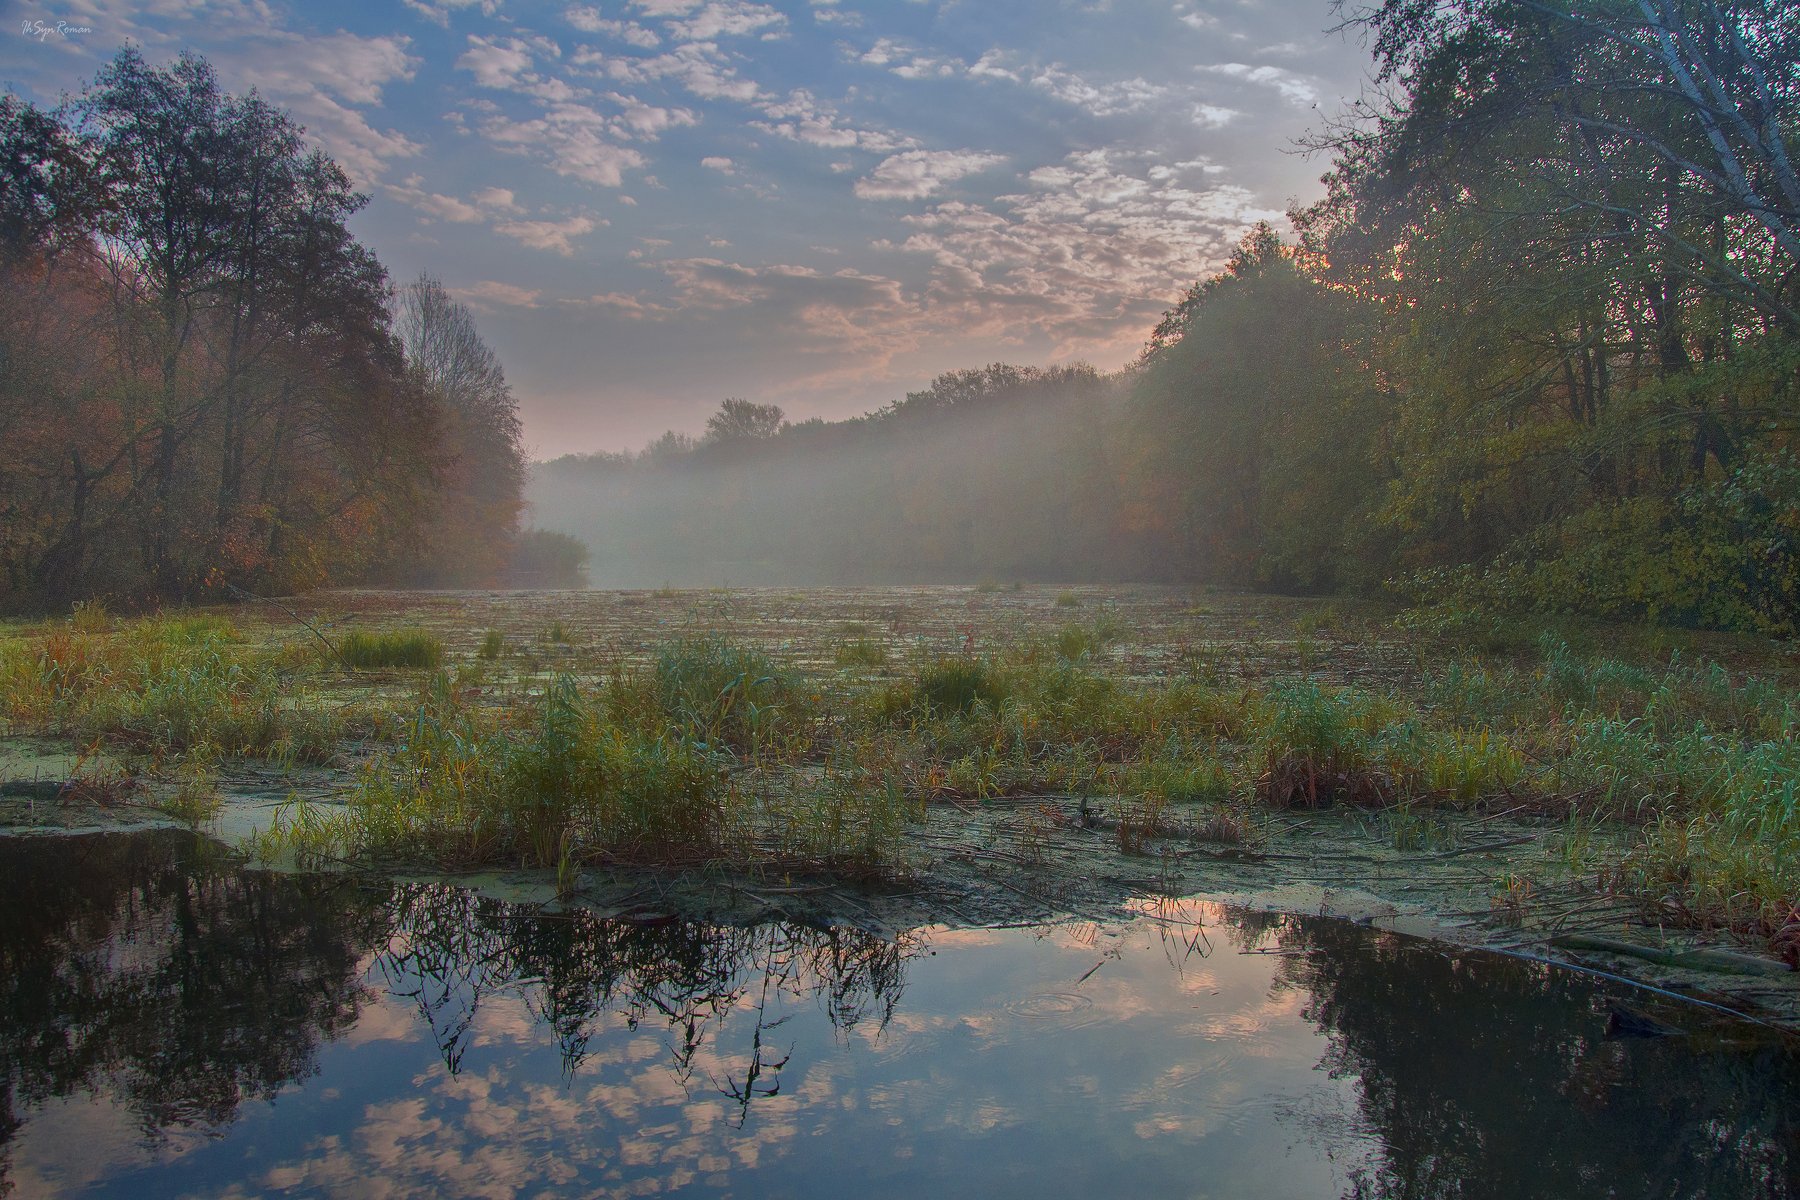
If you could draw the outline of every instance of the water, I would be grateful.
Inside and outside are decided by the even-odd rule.
[[[515,1195],[1408,1197],[1787,1197],[1800,1191],[1800,1058],[1782,1039],[1536,965],[1431,947],[1337,922],[1244,913],[1198,903],[1146,903],[1138,920],[1017,930],[917,930],[900,937],[778,924],[742,928],[545,915],[443,886],[381,885],[244,871],[204,839],[166,833],[0,841],[0,1180],[18,1196],[511,1196]],[[1664,1039],[1607,1039],[1606,1015],[1619,1002],[1687,1031]]]

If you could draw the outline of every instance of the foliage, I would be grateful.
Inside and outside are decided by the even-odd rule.
[[[375,576],[434,555],[478,563],[517,513],[521,480],[516,469],[469,483],[471,464],[518,453],[510,397],[494,395],[479,423],[432,377],[410,367],[391,327],[386,272],[346,225],[366,202],[337,163],[308,145],[298,124],[255,94],[225,95],[207,62],[189,54],[160,69],[129,47],[104,66],[79,100],[50,114],[8,98],[0,103],[0,234],[0,319],[9,333],[0,389],[0,609],[44,609],[103,594],[129,605],[222,593],[227,587],[282,592]],[[493,510],[457,531],[454,550],[435,532],[475,511],[477,500]]]
[[[582,587],[586,583],[585,569],[590,556],[588,549],[580,540],[564,533],[535,528],[522,531],[513,541],[511,557],[506,577],[515,586],[547,588]]]

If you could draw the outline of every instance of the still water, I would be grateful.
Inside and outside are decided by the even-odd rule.
[[[1800,1195],[1800,1060],[1791,1044],[1532,963],[1454,952],[1340,923],[1242,912],[1196,902],[1145,902],[1137,920],[1010,930],[920,929],[898,937],[776,923],[741,928],[542,913],[446,887],[246,872],[204,839],[167,833],[0,841],[0,1190],[15,1196],[560,1196],[564,1195],[1390,1197],[1784,1197]],[[1608,1009],[1623,1002],[1685,1032],[1665,1038],[1607,1038]]]

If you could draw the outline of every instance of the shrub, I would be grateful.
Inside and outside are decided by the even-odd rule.
[[[591,556],[588,547],[578,539],[569,535],[544,529],[528,529],[521,532],[515,542],[507,573],[508,581],[516,586],[546,588],[576,588],[586,586],[585,568]]]

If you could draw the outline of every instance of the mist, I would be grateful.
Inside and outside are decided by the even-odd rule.
[[[1041,369],[997,365],[942,375],[928,388],[864,417],[841,422],[781,423],[779,410],[728,400],[700,440],[669,434],[638,454],[570,456],[534,465],[526,491],[536,526],[577,537],[590,549],[589,580],[599,588],[864,585],[1083,580],[1156,575],[1140,539],[1121,535],[1117,423],[1126,387],[1086,367]],[[753,419],[733,423],[734,406]]]

